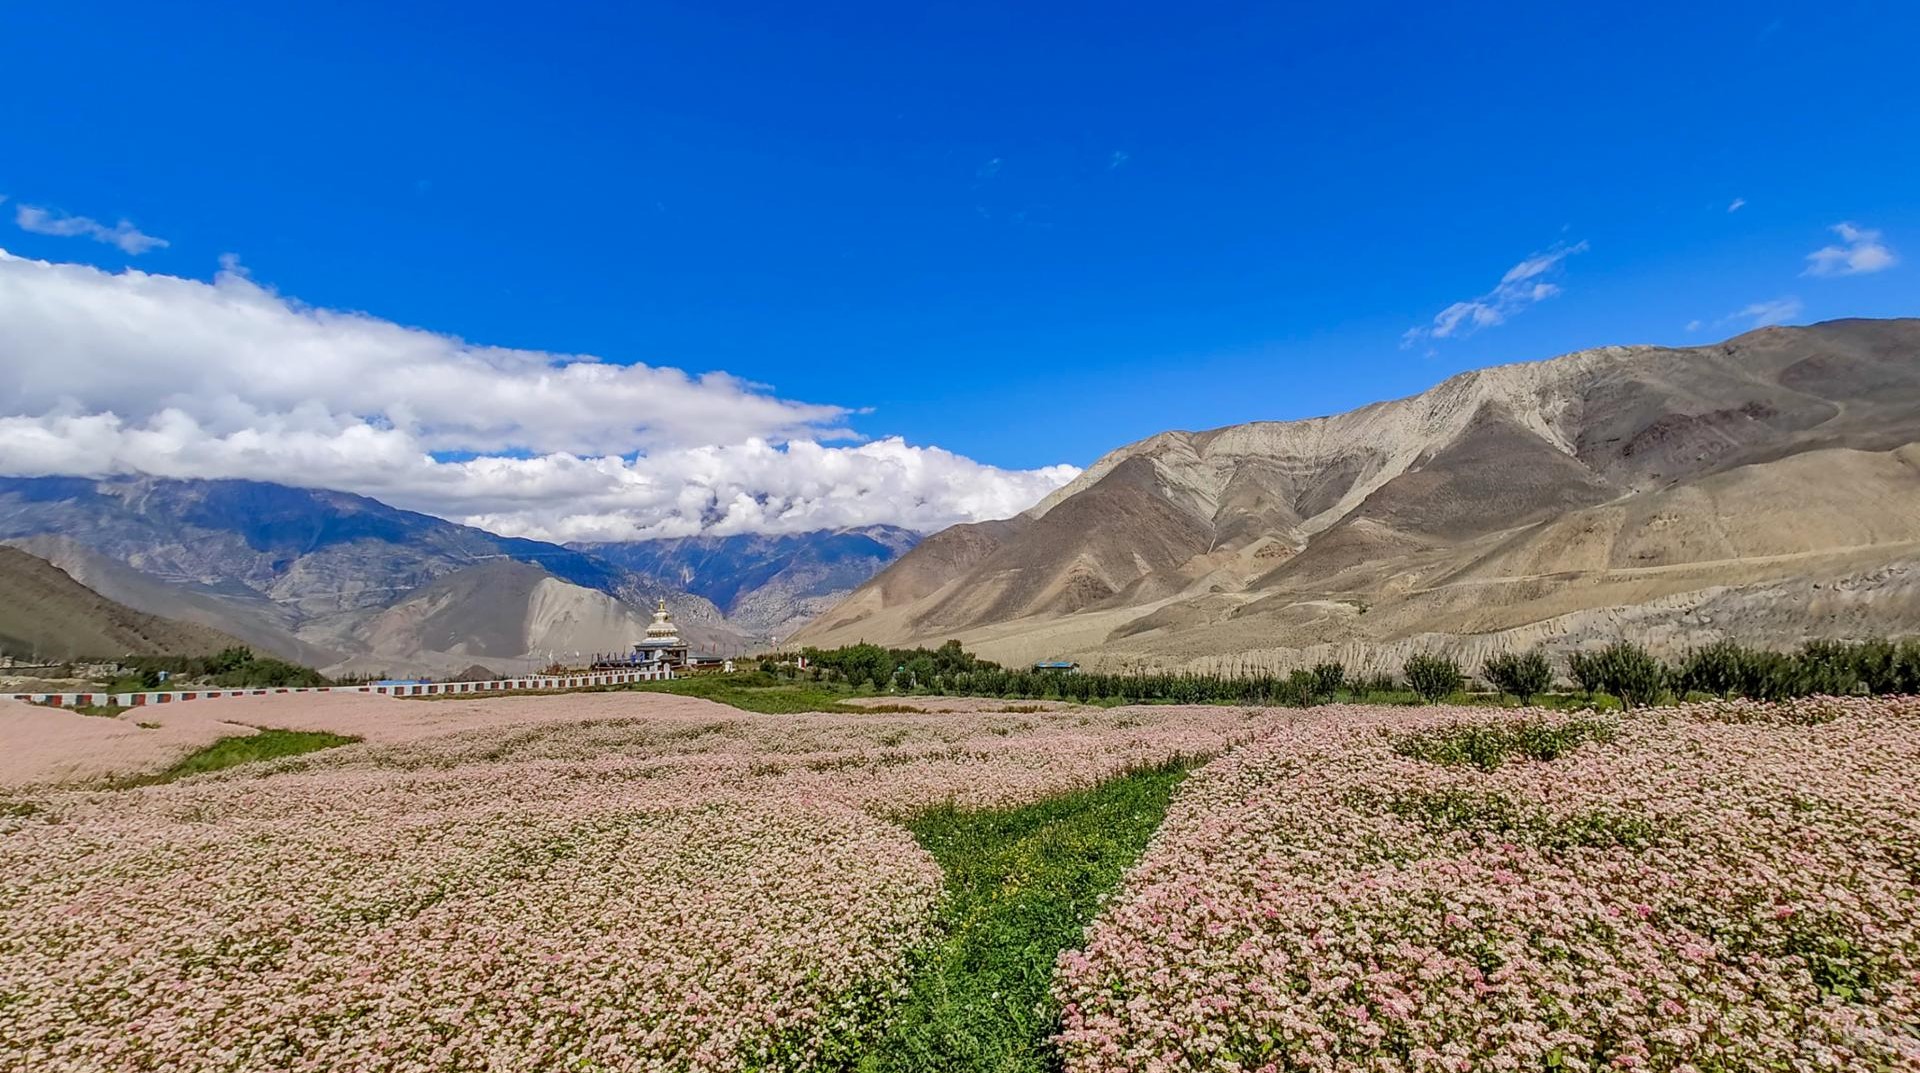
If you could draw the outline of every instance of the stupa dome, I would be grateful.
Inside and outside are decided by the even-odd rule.
[[[677,629],[671,618],[663,597],[659,602],[653,617],[653,622],[646,628],[646,641],[653,643],[677,643],[679,639]]]

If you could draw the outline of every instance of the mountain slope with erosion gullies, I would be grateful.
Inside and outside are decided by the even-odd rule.
[[[204,656],[241,643],[235,638],[197,624],[171,620],[133,610],[91,590],[49,562],[12,547],[0,546],[0,652],[16,657],[54,661],[131,656]]]
[[[1672,649],[1725,636],[1778,645],[1838,632],[1919,632],[1910,565],[1920,559],[1920,321],[1903,319],[1766,328],[1703,347],[1616,346],[1459,374],[1422,393],[1333,416],[1156,435],[1111,452],[1019,518],[936,533],[798,633],[796,644],[962,642],[1002,661],[1065,656],[1108,667],[1286,667],[1317,653],[1394,653],[1441,646],[1481,652],[1545,642],[1565,648],[1611,638],[1627,627]],[[1767,608],[1797,586],[1851,594],[1832,618],[1780,616]]]

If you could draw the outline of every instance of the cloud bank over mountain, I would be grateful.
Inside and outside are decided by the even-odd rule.
[[[790,400],[723,373],[693,375],[668,367],[614,364],[588,356],[482,346],[363,314],[310,307],[259,285],[230,259],[211,281],[21,258],[0,254],[0,472],[26,476],[143,473],[171,477],[241,477],[347,490],[513,535],[565,540],[767,532],[885,523],[923,530],[1013,515],[1078,474],[1072,465],[1010,471],[895,437],[863,442],[846,428],[847,407]]]

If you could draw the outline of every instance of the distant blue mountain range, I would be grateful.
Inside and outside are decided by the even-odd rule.
[[[683,622],[726,648],[749,646],[755,638],[789,631],[914,546],[917,534],[890,527],[772,536],[747,535],[568,546],[503,536],[348,493],[245,480],[175,480],[138,476],[100,479],[0,477],[0,540],[49,558],[137,610],[204,622],[274,650],[314,661],[355,652],[365,620],[444,576],[505,560],[531,564],[556,577],[640,608],[664,597]]]
[[[915,546],[921,535],[895,526],[877,525],[797,534],[702,536],[616,543],[571,543],[567,548],[586,553],[649,578],[708,599],[737,624],[761,634],[784,634],[861,584]]]

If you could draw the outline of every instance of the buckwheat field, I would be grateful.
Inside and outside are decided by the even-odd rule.
[[[1013,809],[1170,761],[1194,763],[1157,834],[1050,976],[1051,1054],[1068,1070],[1920,1070],[1920,701],[1873,699],[1698,705],[1619,716],[1466,709],[1166,707],[773,716],[661,695],[608,694],[425,704],[367,699],[314,716],[317,726],[358,730],[366,742],[150,787],[16,781],[0,794],[0,1067],[10,1071],[259,1070],[794,1070],[858,1068],[942,931],[943,870],[907,827],[929,808]],[[297,725],[301,711],[286,703],[271,720]]]

